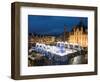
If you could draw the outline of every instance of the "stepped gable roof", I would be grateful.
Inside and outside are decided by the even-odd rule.
[[[87,28],[88,30],[87,25],[86,27],[82,21],[81,19],[79,23],[80,24],[75,25],[72,29],[72,33],[73,32],[75,28],[75,31],[77,29],[81,30],[81,28],[83,28],[83,32],[86,32]]]

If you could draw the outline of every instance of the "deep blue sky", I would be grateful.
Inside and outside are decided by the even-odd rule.
[[[63,33],[64,29],[64,24],[66,26],[67,30],[67,31],[71,31],[72,27],[75,25],[79,24],[80,20],[80,17],[74,17],[60,16],[40,16],[32,15],[28,15],[28,31],[29,33],[44,34],[56,34]],[[81,17],[81,19],[85,26],[87,26],[87,24],[88,18],[86,17]]]

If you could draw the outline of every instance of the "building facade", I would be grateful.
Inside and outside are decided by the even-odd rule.
[[[87,47],[88,45],[88,36],[87,27],[84,26],[81,20],[80,23],[78,25],[74,26],[71,32],[69,32],[69,36],[68,41],[70,43],[76,43],[82,46],[83,47]]]
[[[29,35],[28,43],[33,44],[38,42],[41,43],[47,44],[51,44],[55,41],[55,37],[53,36],[42,36],[38,35],[34,36],[33,33],[30,37]]]

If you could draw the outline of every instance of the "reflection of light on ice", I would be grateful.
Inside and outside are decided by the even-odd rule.
[[[55,54],[61,56],[67,55],[67,54],[76,52],[76,50],[67,49],[66,48],[64,52],[61,52],[60,48],[58,47],[54,47],[54,49],[50,52],[53,54]]]
[[[72,53],[76,52],[76,50],[65,48],[65,43],[63,42],[57,42],[57,45],[56,46],[52,46],[39,43],[36,43],[36,49],[35,47],[36,51],[41,52],[51,52],[49,53],[53,54],[61,56],[64,56],[70,53]],[[67,44],[67,43],[66,42],[66,44]]]
[[[41,55],[46,57],[50,60],[52,60],[52,62],[54,65],[63,64],[67,64],[69,60],[68,58],[70,57],[67,55],[73,55],[70,53],[74,53],[80,51],[81,51],[82,48],[80,48],[82,47],[77,44],[75,44],[64,42],[57,42],[55,46],[53,45],[54,46],[44,44],[42,43],[36,43],[35,47],[34,45],[30,50],[29,48],[29,53],[32,53],[30,52],[35,51],[41,54]],[[81,59],[82,61],[81,57],[82,58],[80,54],[79,56],[75,56],[72,63],[73,64],[81,63]]]

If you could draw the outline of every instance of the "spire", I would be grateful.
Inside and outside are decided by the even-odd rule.
[[[80,27],[84,27],[83,20],[84,19],[80,18],[79,17],[80,21],[78,25]]]
[[[64,23],[64,34],[63,39],[65,42],[66,38],[66,25]]]

